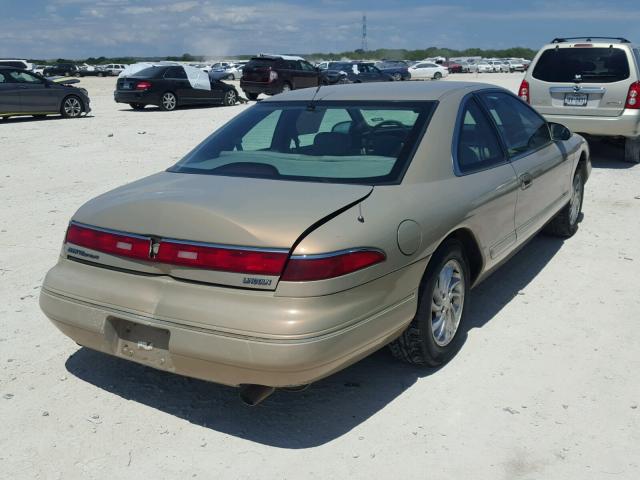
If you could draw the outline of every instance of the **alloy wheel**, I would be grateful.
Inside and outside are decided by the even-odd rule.
[[[237,100],[237,96],[235,91],[233,90],[229,90],[225,95],[225,104],[229,106],[233,105],[235,104]]]
[[[582,197],[583,194],[582,189],[582,182],[581,173],[577,172],[573,179],[572,188],[572,193],[570,201],[570,214],[569,216],[570,224],[573,225],[577,222],[579,214],[581,209]]]
[[[463,277],[464,273],[461,265],[456,259],[450,259],[442,268],[439,274],[432,294],[431,315],[431,331],[436,344],[441,347],[447,346],[453,339],[456,333],[460,323],[463,311],[465,289]]]
[[[175,96],[173,93],[167,92],[162,97],[162,105],[165,110],[174,110],[176,106],[177,101]]]
[[[78,98],[74,97],[70,97],[65,100],[63,107],[66,116],[73,118],[77,117],[81,114],[82,110],[82,106]]]

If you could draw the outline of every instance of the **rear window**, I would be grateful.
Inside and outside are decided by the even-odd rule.
[[[591,83],[609,83],[621,81],[626,79],[630,76],[629,66],[625,50],[618,48],[605,48],[574,47],[570,48],[555,48],[544,51],[536,64],[532,74],[533,77],[542,81],[568,83],[574,82]]]
[[[172,172],[339,183],[353,183],[373,185],[398,182],[411,159],[435,106],[434,102],[336,102],[318,102],[311,108],[307,102],[263,102],[243,112],[208,138],[168,171]]]

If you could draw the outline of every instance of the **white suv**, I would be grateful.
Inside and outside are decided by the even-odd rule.
[[[625,141],[625,160],[640,163],[640,49],[624,38],[592,37],[575,38],[557,38],[540,50],[529,67],[519,90],[519,96],[538,110],[548,121],[563,124],[573,131],[590,135],[623,137]]]

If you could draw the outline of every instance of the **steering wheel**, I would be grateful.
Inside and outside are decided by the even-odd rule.
[[[371,132],[372,133],[376,133],[379,131],[378,130],[390,127],[398,127],[404,129],[402,130],[406,129],[406,127],[402,122],[395,120],[385,120],[372,127]]]

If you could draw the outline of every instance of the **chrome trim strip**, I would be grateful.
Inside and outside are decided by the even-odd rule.
[[[362,251],[373,251],[379,253],[381,253],[386,260],[386,253],[382,250],[377,248],[371,247],[359,247],[357,248],[347,249],[331,252],[320,254],[306,254],[292,255],[290,258],[293,260],[310,260],[319,259],[330,258],[346,254],[354,253]]]
[[[604,94],[607,90],[603,87],[588,87],[578,86],[578,88],[566,86],[560,87],[550,87],[549,89],[550,93],[574,93],[597,94]]]
[[[268,253],[282,253],[289,254],[289,248],[267,248],[243,246],[239,246],[222,244],[202,242],[184,240],[160,237],[160,246],[163,243],[169,243],[181,245],[199,246],[204,247],[223,249],[229,250],[246,251]]]
[[[146,240],[151,241],[151,237],[137,234],[131,233],[115,230],[99,227],[94,226],[82,223],[75,221],[71,221],[69,225],[74,225],[79,227],[88,229],[117,235],[124,236]]]

